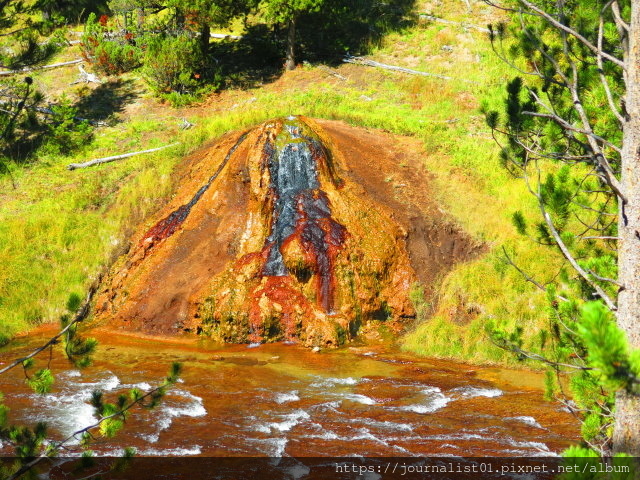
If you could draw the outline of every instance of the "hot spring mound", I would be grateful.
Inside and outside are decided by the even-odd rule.
[[[361,327],[373,320],[387,324],[393,332],[400,329],[404,319],[416,316],[408,293],[420,282],[427,286],[442,269],[478,250],[462,233],[433,220],[433,212],[417,199],[400,199],[389,181],[375,181],[394,160],[384,143],[361,148],[367,140],[349,138],[349,132],[331,131],[338,127],[299,117],[269,121],[247,132],[227,136],[189,161],[172,200],[160,211],[151,227],[144,225],[134,237],[130,250],[117,261],[99,296],[96,307],[96,317],[113,327],[149,333],[162,334],[190,331],[206,334],[217,340],[234,343],[291,340],[310,345],[340,345],[357,334]],[[410,188],[425,189],[425,183]]]

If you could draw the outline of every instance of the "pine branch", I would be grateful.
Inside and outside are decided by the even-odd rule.
[[[604,302],[611,311],[616,311],[617,307],[615,303],[598,284],[593,282],[587,272],[580,266],[567,247],[557,231],[553,222],[543,203],[542,198],[538,196],[540,210],[547,226],[554,240],[558,246],[564,257],[568,260],[571,265],[579,274],[593,289]]]
[[[174,383],[177,380],[168,378],[163,383],[136,399],[132,401],[116,412],[107,416],[102,417],[96,422],[86,427],[75,431],[63,440],[48,445],[44,453],[28,463],[24,465],[16,472],[7,478],[7,480],[15,480],[25,473],[30,470],[44,459],[52,457],[60,448],[64,448],[66,444],[82,435],[98,428],[105,422],[113,418],[122,417],[133,407],[137,405],[143,405],[145,399],[155,395]]]
[[[598,38],[597,64],[599,76],[605,92],[610,109],[617,119],[620,124],[624,125],[624,119],[614,101],[613,98],[609,83],[604,73],[602,58],[602,47],[604,24],[603,14],[601,14],[599,19]]]
[[[523,350],[512,342],[502,339],[499,341],[489,335],[489,340],[496,346],[504,350],[509,351],[530,359],[542,362],[548,365],[559,368],[561,367],[574,369],[575,370],[588,371],[595,370],[591,367],[589,367],[558,362],[550,360],[543,356],[535,353]]]
[[[595,54],[598,54],[598,48],[582,35],[573,29],[552,17],[552,16],[527,0],[517,0],[522,4],[546,20],[556,28],[570,35],[579,41]],[[625,70],[627,69],[623,61],[605,52],[601,52],[603,57]]]
[[[502,249],[505,256],[504,261],[516,269],[525,279],[527,281],[535,285],[539,289],[546,292],[547,291],[544,285],[543,285],[530,276],[517,265],[511,258],[508,254],[504,245]],[[556,297],[562,301],[568,301],[568,298],[558,295]]]
[[[621,148],[613,144],[607,140],[591,131],[583,130],[575,127],[570,124],[565,120],[557,115],[553,114],[548,114],[536,112],[527,111],[523,111],[522,114],[524,115],[549,119],[553,121],[564,128],[575,132],[581,134],[591,137],[609,147],[619,153],[621,153]]]
[[[93,298],[98,289],[103,274],[100,274],[90,287],[84,302],[75,314],[74,318],[70,321],[68,325],[61,330],[43,345],[35,349],[34,351],[27,355],[14,361],[0,370],[0,375],[14,368],[29,359],[34,357],[49,347],[58,343],[58,339],[64,335],[75,325],[83,321],[88,315],[90,311],[90,305]]]

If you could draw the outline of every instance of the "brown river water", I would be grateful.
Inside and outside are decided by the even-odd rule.
[[[251,349],[246,345],[222,346],[194,340],[171,341],[93,331],[100,343],[93,365],[80,371],[69,365],[58,350],[50,362],[57,379],[51,394],[37,396],[26,387],[20,367],[3,376],[1,386],[14,423],[32,424],[39,420],[48,422],[51,437],[60,438],[96,421],[88,401],[92,390],[101,389],[110,400],[134,386],[147,391],[165,376],[171,362],[182,362],[185,369],[180,381],[155,411],[134,410],[122,432],[114,439],[98,438],[91,448],[99,455],[117,455],[125,445],[135,447],[139,456],[403,456],[553,456],[578,440],[578,423],[560,404],[542,400],[542,376],[532,372],[475,366],[411,356],[384,344],[361,345],[317,353],[294,344],[264,344]],[[27,339],[18,340],[0,354],[2,365],[39,345],[53,331],[41,331]],[[50,356],[43,352],[36,364],[42,368]],[[0,455],[12,455],[9,445],[3,445]],[[71,446],[68,455],[81,450]]]

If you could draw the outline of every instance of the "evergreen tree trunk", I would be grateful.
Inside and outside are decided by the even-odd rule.
[[[145,14],[144,7],[141,7],[137,9],[137,23],[139,31],[141,32],[143,28],[145,19]]]
[[[210,39],[211,29],[210,31],[210,26],[208,23],[204,23],[201,28],[200,37],[201,51],[204,59],[206,59],[208,55]]]
[[[287,44],[286,57],[285,70],[291,70],[295,69],[295,50],[296,28],[296,18],[297,17],[293,16],[289,23],[288,29]]]
[[[175,15],[175,23],[176,33],[180,34],[181,33],[182,33],[185,28],[185,16],[182,10],[178,8],[176,8]]]
[[[632,9],[629,36],[629,47],[626,65],[626,110],[627,116],[624,128],[622,159],[622,184],[627,203],[621,211],[619,223],[619,249],[618,253],[619,281],[625,288],[619,293],[617,318],[618,324],[627,334],[632,348],[640,349],[640,0],[632,0]],[[636,457],[640,457],[640,398],[625,392],[618,392],[616,399],[615,427],[613,439],[614,451],[628,453]]]

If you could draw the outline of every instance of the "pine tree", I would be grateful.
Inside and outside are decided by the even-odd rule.
[[[285,69],[291,70],[295,69],[296,57],[295,49],[296,39],[297,20],[301,14],[312,12],[317,12],[322,6],[325,0],[262,0],[259,7],[266,17],[267,21],[277,24],[283,24],[287,26],[287,43]]]
[[[538,203],[542,220],[535,228],[539,242],[558,248],[567,261],[560,292],[549,289],[551,335],[555,342],[554,359],[543,359],[558,369],[561,364],[581,371],[574,382],[574,394],[590,390],[595,396],[600,387],[615,393],[615,423],[613,431],[613,450],[640,456],[640,312],[640,67],[640,0],[516,0],[500,3],[485,0],[488,4],[510,11],[514,26],[491,26],[490,38],[498,54],[520,72],[521,76],[508,83],[504,112],[487,111],[488,125],[504,140],[502,159],[511,172],[524,179]],[[603,416],[614,397],[605,393],[601,400],[577,399],[587,409],[597,404],[597,417],[585,417],[584,431],[587,441],[606,436],[607,423]],[[520,233],[530,234],[523,216],[517,212],[513,222]],[[497,332],[497,340],[517,351],[520,347],[503,332]],[[606,452],[607,444],[592,445]]]
[[[201,49],[203,56],[207,56],[209,51],[210,32],[212,26],[225,27],[234,19],[247,14],[252,4],[251,0],[169,0],[167,5],[174,8],[179,16],[186,18],[192,25],[198,29],[200,35]]]
[[[10,77],[2,80],[0,91],[0,174],[9,173],[7,158],[13,156],[22,143],[27,142],[40,125],[33,109],[41,102],[42,97],[34,88],[32,78],[27,75],[22,77]],[[27,69],[45,62],[54,54],[57,48],[53,42],[39,43],[39,33],[49,28],[48,24],[31,20],[35,6],[9,0],[0,0],[0,27],[10,41],[11,48],[3,48],[0,52],[0,67],[4,70],[16,70]]]

